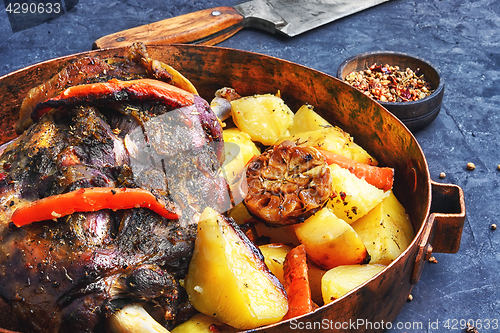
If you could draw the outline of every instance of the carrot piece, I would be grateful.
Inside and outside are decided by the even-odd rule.
[[[52,108],[64,105],[68,103],[81,101],[90,102],[97,100],[158,100],[174,107],[180,107],[194,104],[194,95],[191,93],[172,85],[162,81],[151,79],[140,79],[127,81],[123,81],[116,79],[112,79],[106,82],[102,82],[72,86],[66,89],[60,94],[37,105],[32,112],[32,119],[36,121]]]
[[[169,219],[176,219],[180,216],[176,213],[171,205],[167,205],[156,197],[148,190],[137,188],[122,188],[94,187],[92,188],[84,188],[58,195],[48,197],[37,200],[15,210],[11,218],[13,223],[18,227],[29,224],[33,222],[53,219],[72,214],[75,212],[91,212],[106,209],[111,209],[113,210],[135,208],[148,208],[162,216]]]
[[[284,288],[285,288],[288,298],[289,308],[288,312],[283,319],[285,320],[312,312],[316,307],[312,300],[308,274],[305,245],[301,244],[288,252],[285,258],[283,269]]]
[[[394,175],[394,169],[387,167],[378,167],[363,163],[357,162],[346,157],[332,152],[317,148],[316,149],[325,157],[327,164],[337,164],[342,168],[347,169],[357,177],[361,179],[365,179],[368,183],[380,189],[386,191],[391,189],[393,185]]]

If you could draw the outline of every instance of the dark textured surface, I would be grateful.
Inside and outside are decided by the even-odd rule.
[[[428,161],[432,178],[436,181],[457,184],[464,189],[467,211],[460,252],[453,254],[435,254],[438,264],[427,263],[421,279],[412,292],[413,301],[405,305],[390,332],[464,332],[460,320],[481,320],[484,326],[478,332],[496,332],[500,330],[500,293],[498,284],[500,273],[500,230],[492,231],[490,225],[498,222],[500,159],[499,153],[500,138],[499,99],[500,63],[500,1],[488,0],[467,1],[463,0],[394,0],[291,39],[252,30],[243,30],[219,46],[257,52],[289,60],[334,75],[343,60],[356,54],[374,50],[388,50],[408,53],[424,58],[439,68],[446,85],[441,113],[431,125],[416,134]],[[135,26],[209,7],[238,4],[238,1],[227,0],[211,1],[189,0],[176,1],[170,0],[113,1],[81,0],[71,11],[50,22],[15,33],[11,29],[5,11],[0,12],[0,76],[34,63],[59,56],[90,50],[93,41],[104,35]],[[466,169],[467,162],[474,162],[477,168],[471,172]],[[457,328],[445,326],[447,319],[452,326],[457,319]],[[446,178],[440,179],[439,172],[446,172]],[[396,328],[396,322],[403,324],[403,329]],[[490,329],[484,328],[489,319]],[[497,329],[492,329],[496,319]]]

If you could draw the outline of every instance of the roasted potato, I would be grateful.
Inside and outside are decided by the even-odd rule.
[[[268,225],[260,221],[255,221],[254,225],[258,234],[263,237],[269,239],[269,243],[281,243],[290,245],[294,245],[296,246],[300,244],[299,240],[297,238],[295,231],[295,227],[296,226],[292,225],[277,227],[268,226]]]
[[[410,244],[415,235],[410,219],[404,208],[394,195],[390,190],[390,195],[364,216],[351,225],[362,240],[371,256],[371,263],[375,263],[387,265],[397,258]]]
[[[237,204],[228,212],[228,217],[232,218],[238,225],[244,224],[250,220],[253,220],[253,217],[251,216],[243,202],[241,202]]]
[[[251,139],[250,135],[245,132],[240,131],[238,128],[231,128],[223,130],[223,135],[224,143],[233,143],[227,149],[225,144],[225,160],[223,165],[228,173],[230,171],[234,174],[241,174],[244,167],[253,156],[260,155],[260,150]],[[232,162],[237,159],[241,159],[242,163],[238,163],[237,167],[232,167]]]
[[[223,174],[229,185],[235,202],[241,202],[245,194],[242,188],[241,181],[245,181],[244,176],[244,170],[246,165],[250,159],[257,155],[260,155],[260,151],[247,133],[243,132],[236,128],[230,128],[223,131],[224,149],[225,158],[222,167]]]
[[[210,208],[206,208],[202,214],[198,224],[196,241],[185,284],[190,301],[197,310],[238,329],[250,329],[280,321],[288,310],[287,296],[281,283],[270,271],[264,262],[264,258],[260,252],[239,229],[235,222],[221,215]]]
[[[272,145],[288,134],[287,130],[293,121],[293,113],[280,97],[269,94],[257,95],[244,97],[231,101],[232,111],[232,118],[236,126],[241,130],[249,134],[252,139],[265,145]]]
[[[289,129],[290,135],[294,135],[299,133],[326,128],[333,127],[331,124],[313,110],[313,106],[308,104],[304,104],[295,114],[293,118],[293,122]]]
[[[339,298],[346,294],[351,290],[364,283],[370,279],[385,268],[387,266],[376,264],[370,264],[368,265],[349,265],[339,266],[329,270],[322,276],[322,291],[324,304],[330,303],[334,300]]]
[[[327,206],[336,216],[351,224],[366,214],[377,205],[385,198],[389,196],[390,192],[379,189],[368,183],[363,179],[358,178],[348,170],[342,168],[333,163],[330,167],[333,180],[333,197],[328,201]]]
[[[270,270],[279,280],[283,285],[283,265],[288,252],[294,247],[286,244],[278,243],[269,243],[271,244],[260,245],[259,248],[265,258],[265,262],[267,266]]]
[[[299,245],[300,243],[296,236],[294,226],[271,227],[251,216],[244,203],[240,203],[228,212],[228,216],[235,220],[238,225],[241,225],[248,222],[252,223],[258,235],[267,240],[267,243],[276,244]]]
[[[344,265],[359,264],[369,262],[369,256],[365,246],[362,241],[351,226],[347,223],[334,215],[329,209],[325,207],[309,218],[303,223],[296,225],[295,230],[297,236],[300,242],[305,245],[306,251],[310,259],[321,268],[327,270],[337,266]]]
[[[229,333],[238,332],[238,330],[225,324],[211,316],[206,315],[202,313],[198,313],[190,318],[188,320],[172,329],[171,333]]]
[[[311,295],[313,302],[320,306],[323,305],[323,301],[321,285],[321,280],[323,276],[327,271],[327,270],[322,269],[313,263],[308,261],[308,268],[309,282],[311,291]]]

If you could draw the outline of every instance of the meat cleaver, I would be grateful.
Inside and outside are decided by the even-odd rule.
[[[292,37],[338,19],[390,0],[252,0],[232,7],[219,7],[198,11],[122,31],[99,38],[93,45],[94,49],[129,45],[136,42],[163,44],[180,43],[193,44],[214,45],[230,37],[243,28],[247,27],[260,29],[273,33],[279,33]]]

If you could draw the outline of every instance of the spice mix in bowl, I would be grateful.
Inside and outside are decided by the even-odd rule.
[[[397,117],[413,132],[417,131],[427,126],[436,118],[440,111],[444,90],[444,84],[441,79],[439,70],[427,61],[417,57],[402,53],[386,51],[377,51],[357,55],[345,60],[340,66],[337,73],[337,77],[361,91],[378,102]]]

